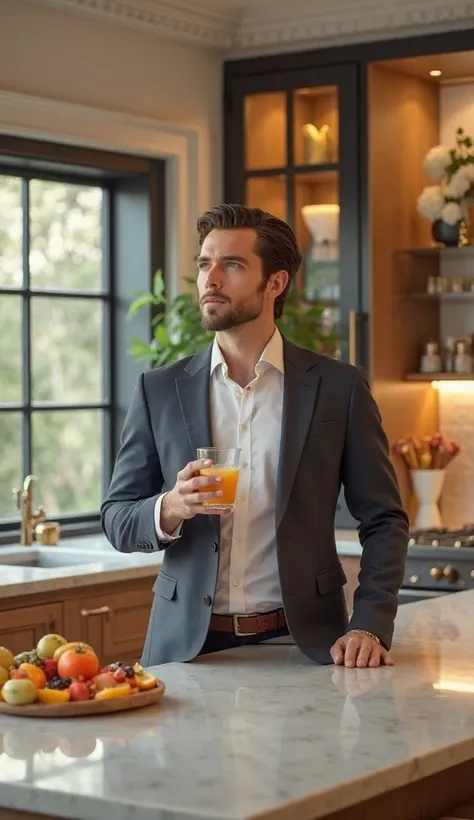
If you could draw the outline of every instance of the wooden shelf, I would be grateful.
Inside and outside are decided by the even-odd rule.
[[[405,376],[405,381],[418,382],[445,381],[474,381],[474,374],[468,374],[446,373],[440,372],[442,373],[410,373]]]
[[[474,291],[466,291],[462,292],[446,292],[434,294],[423,292],[406,293],[405,298],[411,300],[436,301],[461,302],[470,302],[474,301]]]

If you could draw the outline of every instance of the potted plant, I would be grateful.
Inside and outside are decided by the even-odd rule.
[[[432,232],[434,240],[449,246],[458,246],[462,237],[460,227],[468,220],[468,209],[474,193],[474,151],[472,138],[466,134],[462,128],[458,128],[456,135],[456,147],[451,149],[443,145],[439,145],[431,149],[425,158],[424,169],[427,175],[435,184],[424,188],[417,202],[418,213],[424,218],[432,222]]]
[[[140,291],[129,309],[129,315],[134,316],[141,310],[152,307],[152,337],[149,342],[136,337],[131,338],[130,354],[141,359],[151,368],[162,366],[198,352],[209,344],[214,334],[203,329],[201,325],[201,316],[197,297],[190,292],[181,294],[171,300],[166,299],[163,275],[160,269],[154,276],[152,292],[148,293]],[[325,305],[310,304],[302,292],[292,289],[288,296],[283,316],[277,320],[277,324],[284,337],[297,344],[313,351],[335,355],[339,339],[338,334],[324,329]],[[187,279],[186,282],[195,288],[195,279]]]

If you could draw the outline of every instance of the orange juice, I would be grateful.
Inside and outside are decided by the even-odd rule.
[[[220,467],[216,465],[204,468],[200,470],[200,475],[210,477],[218,475],[222,478],[219,483],[207,485],[199,490],[202,492],[213,492],[218,490],[222,492],[222,495],[212,500],[203,502],[203,506],[210,507],[217,507],[221,509],[234,509],[239,475],[239,467],[222,466]]]

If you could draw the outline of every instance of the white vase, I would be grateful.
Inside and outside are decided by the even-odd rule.
[[[425,529],[436,528],[442,526],[442,521],[438,504],[442,492],[445,475],[445,470],[439,469],[428,469],[424,470],[411,470],[411,476],[414,490],[419,502],[419,508],[415,519],[414,526],[418,529]]]

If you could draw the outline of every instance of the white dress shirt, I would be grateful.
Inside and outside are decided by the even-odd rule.
[[[244,390],[229,377],[227,365],[215,339],[211,358],[210,391],[211,423],[213,446],[220,448],[240,448],[240,470],[236,504],[233,514],[221,518],[220,556],[218,580],[212,612],[220,614],[248,614],[273,610],[282,606],[282,599],[277,560],[275,522],[276,490],[282,421],[284,372],[283,341],[280,332],[276,330],[256,365],[255,376]],[[180,536],[181,526],[170,537],[160,529],[161,496],[155,505],[155,522],[158,539],[171,542]]]

